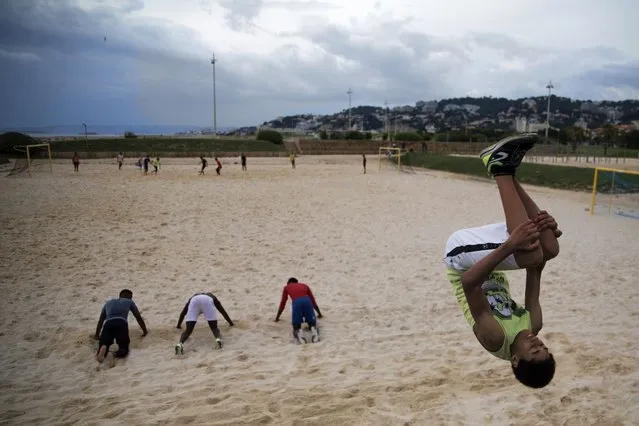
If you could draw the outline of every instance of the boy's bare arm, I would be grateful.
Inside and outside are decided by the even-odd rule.
[[[530,312],[530,316],[532,329],[531,331],[536,335],[543,327],[543,320],[542,311],[539,299],[540,293],[540,285],[541,275],[544,264],[543,264],[536,268],[528,268],[526,275],[525,302],[525,308]]]

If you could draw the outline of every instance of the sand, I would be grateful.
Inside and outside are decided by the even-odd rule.
[[[114,161],[83,161],[77,174],[68,161],[56,163],[53,176],[43,172],[0,179],[0,287],[2,291],[0,337],[0,424],[32,425],[275,424],[279,425],[574,424],[639,424],[639,268],[637,264],[639,219],[588,215],[589,194],[530,188],[533,198],[555,216],[563,232],[560,256],[545,268],[541,299],[545,323],[541,335],[555,354],[558,365],[554,382],[542,390],[529,390],[514,380],[509,364],[486,353],[475,340],[452,295],[441,260],[446,239],[454,230],[503,220],[495,184],[433,172],[398,173],[388,165],[378,172],[376,158],[369,156],[369,174],[362,175],[359,156],[299,157],[294,172],[285,158],[251,159],[245,173],[227,158],[220,178],[210,166],[205,177],[197,177],[197,159],[164,160],[159,176],[144,176],[129,163],[119,173]],[[145,339],[131,315],[132,353],[114,368],[96,370],[94,332],[102,304],[126,286],[131,289],[151,332]],[[290,334],[290,302],[280,323],[273,322],[283,285],[290,275],[310,284],[325,316],[320,322],[323,340],[318,344],[295,345]],[[172,351],[180,333],[174,326],[187,298],[199,291],[214,291],[238,326],[231,328],[220,320],[226,347],[221,351],[213,350],[213,338],[205,324],[200,321],[182,357]],[[524,275],[520,270],[510,276],[515,299],[523,302]]]

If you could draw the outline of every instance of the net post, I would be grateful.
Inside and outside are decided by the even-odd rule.
[[[30,147],[28,146],[26,146],[27,162],[27,166],[29,176],[31,176],[31,170],[30,151]]]
[[[48,156],[49,160],[50,170],[51,174],[53,172],[52,167],[51,149],[50,144],[47,144]]]
[[[608,211],[610,217],[611,214],[611,210],[613,197],[614,191],[615,173],[613,170],[612,175],[611,186],[609,200],[609,207]]]
[[[596,194],[597,185],[599,168],[595,166],[594,171],[593,185],[591,201],[590,214],[593,215],[594,213],[594,209]]]

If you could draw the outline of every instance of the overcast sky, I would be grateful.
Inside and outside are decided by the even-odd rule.
[[[555,93],[566,97],[615,100],[639,98],[639,27],[636,23],[636,0],[377,0],[317,0],[0,0],[0,127],[12,126],[89,123],[98,124],[175,124],[211,126],[213,111],[213,84],[211,54],[216,54],[217,127],[258,124],[281,115],[301,113],[333,113],[348,107],[348,88],[353,89],[352,105],[412,104],[416,101],[461,96],[497,96],[514,97],[544,95],[546,82],[552,78]]]

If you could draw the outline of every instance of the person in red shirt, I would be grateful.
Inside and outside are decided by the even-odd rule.
[[[314,343],[319,340],[319,336],[316,325],[315,311],[317,311],[318,317],[322,318],[321,312],[317,304],[310,288],[307,284],[299,283],[297,279],[292,276],[283,289],[282,296],[275,322],[278,322],[287,302],[289,296],[292,301],[292,317],[293,335],[298,343],[301,343],[299,334],[301,329],[302,322],[306,322],[311,330],[312,334],[312,342]],[[306,344],[306,338],[301,338]]]
[[[221,163],[218,159],[219,158],[215,157],[216,164],[217,164],[216,172],[219,176],[221,174],[220,172],[222,168],[222,164]]]

